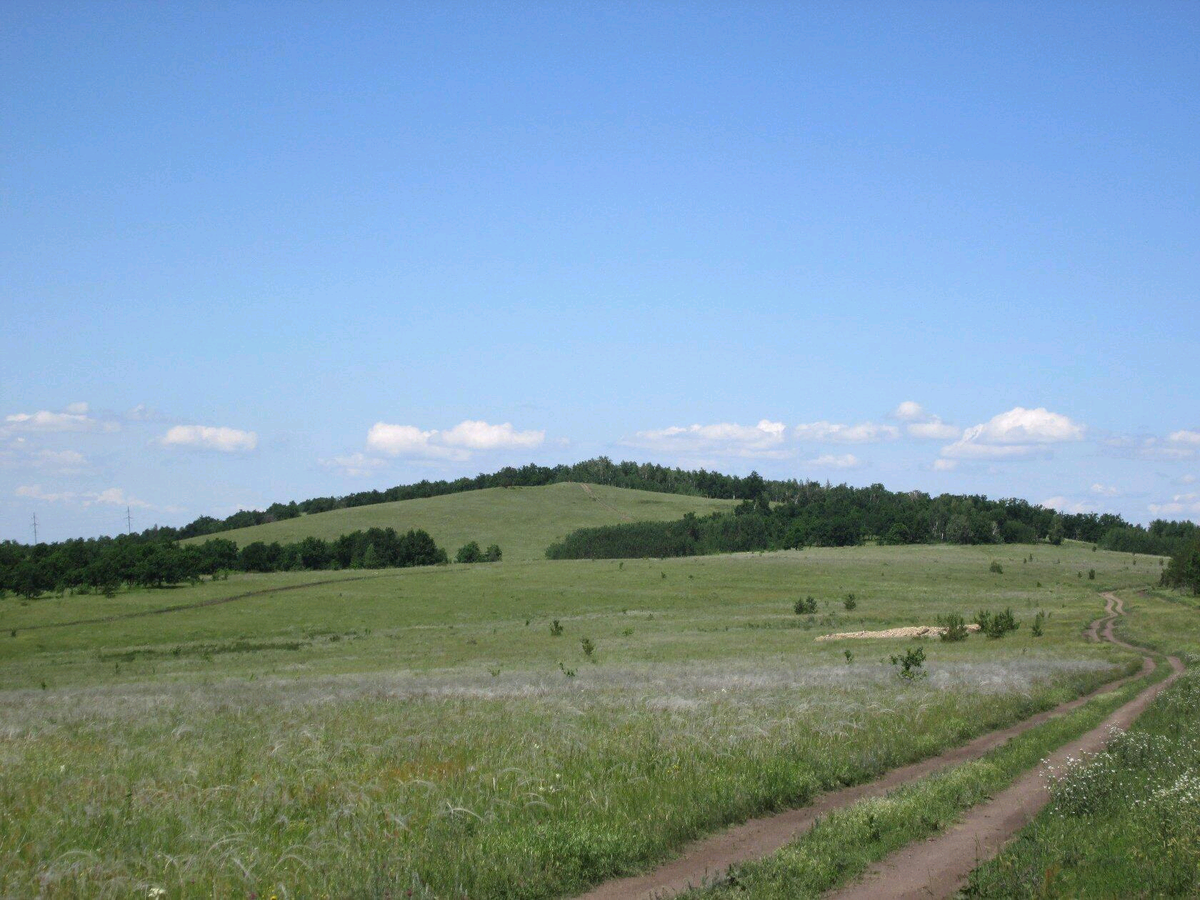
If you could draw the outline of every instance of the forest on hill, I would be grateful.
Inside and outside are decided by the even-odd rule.
[[[357,531],[328,542],[315,538],[285,545],[256,542],[240,548],[232,541],[218,538],[190,548],[177,544],[182,539],[334,509],[499,487],[529,487],[571,481],[705,497],[743,500],[735,510],[665,522],[636,522],[576,530],[547,549],[548,558],[641,558],[821,546],[849,546],[871,541],[883,544],[982,544],[1086,541],[1106,550],[1172,556],[1179,560],[1167,572],[1182,585],[1190,585],[1200,568],[1191,555],[1200,535],[1195,523],[1157,520],[1145,528],[1112,514],[1065,514],[1018,499],[992,500],[984,496],[889,491],[880,484],[858,487],[810,481],[765,479],[755,473],[742,477],[599,458],[568,466],[507,468],[470,479],[430,482],[271,506],[265,511],[242,511],[222,520],[204,516],[181,528],[154,528],[135,534],[30,545],[9,541],[0,543],[0,590],[35,596],[45,591],[82,588],[110,591],[120,584],[163,585],[230,570],[253,571],[324,568],[388,567],[444,563],[448,556],[420,529],[400,536],[391,528]]]

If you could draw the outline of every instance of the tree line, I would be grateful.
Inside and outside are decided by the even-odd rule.
[[[1161,578],[1161,585],[1184,591],[1190,591],[1195,595],[1200,596],[1200,536],[1182,543],[1165,568]]]
[[[1117,515],[1068,516],[1018,499],[991,500],[982,496],[942,495],[935,497],[919,492],[894,493],[877,484],[866,488],[808,483],[782,501],[773,503],[764,481],[764,489],[729,512],[718,512],[703,518],[690,514],[677,521],[617,524],[576,530],[547,548],[547,558],[628,558],[701,555],[710,553],[789,549],[807,546],[853,546],[870,540],[883,544],[957,543],[961,544],[1032,543],[1045,540],[1057,545],[1067,538],[1089,541],[1105,549],[1167,556],[1200,535],[1200,528],[1189,522],[1154,522],[1149,529],[1130,525]]]
[[[342,495],[273,504],[263,511],[243,510],[223,519],[203,516],[180,528],[153,528],[162,538],[185,539],[332,510],[492,488],[528,487],[576,482],[717,499],[754,500],[764,497],[771,503],[840,504],[844,490],[866,492],[867,501],[856,498],[852,503],[863,512],[862,533],[886,539],[893,524],[901,526],[892,539],[896,542],[949,541],[987,544],[997,538],[992,525],[1003,528],[1002,522],[1012,522],[1008,534],[998,534],[1005,541],[1030,539],[1025,525],[1046,536],[1053,521],[1063,537],[1095,543],[1104,548],[1139,553],[1169,555],[1195,524],[1157,520],[1147,528],[1128,523],[1120,515],[1088,513],[1058,514],[1018,499],[989,500],[983,496],[945,495],[935,498],[921,492],[891,493],[878,484],[859,489],[812,481],[764,479],[756,472],[740,477],[702,469],[688,470],[632,461],[615,462],[603,456],[569,465],[506,467],[496,472],[451,480],[428,481]],[[905,497],[917,504],[958,510],[950,515],[925,519],[904,513]],[[1002,508],[1001,523],[993,516],[978,514],[981,507]]]
[[[389,527],[356,531],[328,541],[313,537],[286,544],[257,541],[240,548],[231,539],[215,538],[201,544],[185,546],[159,534],[149,538],[138,535],[71,540],[52,544],[22,545],[11,541],[0,543],[0,593],[10,591],[26,597],[68,590],[111,594],[122,586],[163,587],[231,571],[262,572],[364,568],[397,568],[448,563],[448,555],[425,530],[415,529],[402,534]],[[499,559],[499,548],[488,548]]]

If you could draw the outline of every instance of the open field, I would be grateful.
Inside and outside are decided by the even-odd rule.
[[[1197,896],[1200,892],[1200,707],[1200,678],[1191,670],[1161,696],[1142,718],[1101,752],[1055,771],[1052,803],[1003,852],[974,872],[966,893],[976,897],[1034,897]],[[1124,637],[1159,651],[1176,654],[1196,663],[1200,656],[1200,600],[1174,592],[1147,590],[1127,593],[1133,615],[1118,629]]]
[[[509,560],[542,559],[547,546],[577,528],[616,524],[621,522],[675,520],[690,512],[701,515],[732,508],[736,502],[578,483],[562,483],[539,487],[492,488],[441,496],[341,509],[211,535],[232,540],[240,546],[256,541],[288,543],[312,536],[328,540],[359,529],[392,527],[401,532],[416,528],[425,529],[451,556],[462,545],[474,539],[482,546],[497,543]],[[209,539],[202,536],[183,543],[195,543]]]
[[[557,897],[661,859],[690,838],[745,817],[803,802],[824,788],[860,781],[1083,692],[1127,670],[1129,654],[1083,642],[1080,632],[1103,608],[1095,589],[1146,584],[1158,565],[1077,545],[1044,546],[856,548],[647,561],[519,562],[392,571],[239,576],[193,588],[1,603],[6,638],[0,641],[0,799],[9,814],[0,825],[0,883],[7,894],[122,895],[161,886],[170,895],[375,895],[413,889],[414,896]],[[1000,641],[926,642],[928,678],[906,683],[886,659],[912,641],[813,642],[818,634],[931,622],[945,612],[971,613],[1012,605],[1023,627]],[[119,614],[332,578],[343,581],[205,607],[96,625],[35,628],[86,616]],[[1049,613],[1045,637],[1033,637],[1028,624],[1038,609]],[[819,613],[797,617],[791,603],[811,593]]]

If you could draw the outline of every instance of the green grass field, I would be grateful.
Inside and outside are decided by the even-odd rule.
[[[1105,751],[1055,774],[1053,802],[997,857],[974,872],[966,894],[973,897],[1200,897],[1200,678],[1193,669],[1162,694],[1130,730],[1111,743]],[[1126,605],[1132,614],[1119,628],[1125,638],[1161,652],[1178,655],[1194,665],[1200,658],[1200,600],[1174,592],[1143,590],[1129,593]]]
[[[732,507],[735,502],[577,483],[563,483],[540,487],[494,488],[435,497],[342,509],[212,535],[233,540],[240,546],[256,541],[288,543],[312,536],[328,540],[353,531],[375,527],[391,527],[402,532],[417,527],[425,530],[452,556],[460,546],[474,539],[482,545],[499,544],[508,560],[543,559],[546,547],[576,528],[615,524],[626,521],[653,521],[678,519],[690,511],[700,516]],[[184,543],[200,542],[208,538],[196,538]]]
[[[556,897],[663,859],[687,840],[748,816],[803,802],[821,789],[860,781],[1078,694],[1127,670],[1128,653],[1083,642],[1080,631],[1103,610],[1097,590],[1145,584],[1158,575],[1157,561],[1068,546],[866,547],[664,560],[574,561],[508,558],[503,563],[401,570],[240,575],[190,588],[0,603],[0,806],[0,894],[19,896],[128,896],[161,888],[169,896],[345,896]],[[887,656],[912,645],[902,640],[814,643],[820,633],[933,622],[937,614],[1013,606],[1023,628],[1000,641],[926,642],[928,677],[911,683],[898,678]],[[206,607],[92,624],[39,629],[39,625],[149,610],[282,587],[298,587]],[[521,522],[492,524],[494,541],[523,528],[526,542],[565,526],[536,524],[522,512]],[[793,601],[809,594],[819,601],[816,615],[796,616]],[[1028,625],[1039,609],[1049,614],[1045,636],[1034,638]]]

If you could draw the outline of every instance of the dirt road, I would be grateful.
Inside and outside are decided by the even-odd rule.
[[[985,734],[967,744],[931,758],[890,771],[877,780],[820,795],[809,806],[746,822],[686,847],[681,855],[648,874],[611,880],[580,896],[582,900],[658,900],[721,878],[731,865],[771,854],[807,831],[818,818],[862,799],[881,796],[899,786],[950,766],[976,759],[1027,730],[1081,706],[1092,697],[1115,690],[1138,675],[1107,684],[1089,694],[1039,714],[1007,728]],[[944,896],[956,889],[984,856],[977,852],[976,838],[982,841],[992,834],[991,855],[1047,802],[1029,783],[1044,791],[1040,773],[1032,773],[993,800],[972,810],[961,825],[912,849],[912,859],[900,860],[908,851],[901,851],[870,872],[865,881],[833,896],[871,898]],[[1076,755],[1089,747],[1101,747],[1111,725],[1131,723],[1168,681],[1140,693],[1137,698],[1114,712],[1102,725],[1058,752]],[[1112,636],[1113,622],[1124,612],[1120,599],[1106,593],[1106,615],[1092,623],[1087,633],[1095,640],[1103,639],[1135,651],[1144,652]],[[1155,662],[1145,655],[1142,674],[1153,671]],[[922,854],[953,834],[954,842]],[[1009,791],[1017,791],[1000,806],[995,806]],[[910,885],[916,893],[900,893],[902,876],[905,891]],[[1171,663],[1178,673],[1183,667],[1173,657]],[[893,873],[893,860],[902,864]]]

